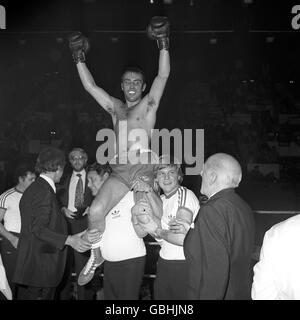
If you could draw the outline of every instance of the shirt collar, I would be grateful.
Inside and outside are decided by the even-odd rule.
[[[84,178],[86,173],[85,169],[82,170],[78,172],[77,172],[73,170],[73,174],[71,174],[75,177],[77,177],[77,174],[81,174],[81,177]]]
[[[50,185],[56,194],[56,189],[55,184],[53,180],[47,176],[43,174],[40,174],[40,177],[47,181]]]
[[[215,199],[216,198],[223,195],[225,193],[231,192],[235,192],[234,189],[235,188],[226,188],[221,190],[220,190],[217,192],[213,194],[209,197],[209,200],[213,198]]]
[[[164,194],[165,198],[167,199],[171,198],[175,193],[176,195],[176,193],[180,186],[179,185],[175,188],[177,189],[175,189],[170,193],[168,195]]]

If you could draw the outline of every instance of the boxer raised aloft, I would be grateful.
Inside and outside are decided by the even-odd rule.
[[[96,269],[103,261],[99,247],[100,246],[101,236],[105,228],[105,216],[124,196],[132,187],[134,183],[140,179],[151,184],[153,183],[153,165],[139,162],[134,164],[128,161],[124,165],[124,159],[128,159],[129,155],[128,152],[134,142],[129,141],[128,136],[133,129],[139,129],[146,130],[150,142],[151,134],[151,130],[154,128],[156,120],[156,113],[170,72],[169,51],[169,23],[167,17],[153,17],[147,29],[147,32],[150,39],[156,40],[159,50],[159,63],[158,74],[155,78],[150,89],[149,93],[142,97],[142,95],[146,87],[144,74],[139,68],[127,68],[123,74],[121,80],[121,87],[124,94],[125,102],[111,96],[104,90],[96,84],[85,63],[85,56],[89,48],[88,40],[80,33],[73,34],[69,39],[69,45],[81,80],[84,87],[108,113],[111,115],[117,140],[116,163],[111,165],[113,171],[110,177],[104,184],[95,198],[90,208],[89,215],[89,228],[84,237],[91,239],[88,234],[92,235],[93,231],[97,230],[100,234],[98,242],[93,244],[90,258],[86,265],[83,269],[78,279],[78,284],[83,285],[91,280]],[[152,155],[143,142],[143,144],[135,148],[134,153],[142,155],[145,154],[151,154],[149,164],[153,159]],[[142,198],[148,198],[145,194],[149,194],[149,190],[145,190],[148,192],[137,192],[136,201]],[[157,204],[161,206],[159,197],[157,197]],[[127,126],[120,126],[125,121]],[[121,128],[127,128],[126,132],[122,131]],[[126,143],[119,143],[123,139]],[[156,218],[160,221],[160,216]],[[124,135],[127,139],[124,140]]]

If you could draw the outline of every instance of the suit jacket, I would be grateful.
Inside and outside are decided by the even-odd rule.
[[[65,242],[67,238],[67,225],[64,216],[61,214],[55,194],[52,188],[45,179],[38,177],[25,191],[20,202],[21,227],[15,273],[14,272],[13,282],[25,285],[41,287],[57,287],[62,278],[65,266],[67,250],[66,251]]]
[[[254,220],[252,211],[246,202],[239,197],[232,188],[222,190],[210,198],[200,209],[194,223],[194,228],[189,230],[184,242],[184,251],[187,263],[188,273],[188,292],[187,299],[194,300],[237,299],[250,299],[250,295],[252,279],[252,268],[251,259],[254,243]]]
[[[87,216],[86,214],[83,218],[82,215],[83,214],[87,207],[91,205],[93,198],[92,194],[89,188],[88,187],[87,175],[86,174],[84,193],[84,202],[82,208],[81,208],[76,212],[78,217],[80,218],[79,220],[75,219],[71,219],[67,218],[67,222],[69,223],[70,228],[69,230],[72,234],[77,233],[83,231],[87,228],[88,224],[87,220]],[[67,175],[66,175],[61,185],[60,184],[58,195],[61,208],[62,207],[68,207],[69,195],[69,189],[72,173],[71,173]]]

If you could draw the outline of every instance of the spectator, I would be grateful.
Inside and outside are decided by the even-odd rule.
[[[16,185],[0,195],[0,235],[3,236],[1,247],[1,251],[2,259],[9,285],[12,291],[13,299],[16,299],[17,291],[16,285],[12,281],[12,279],[16,263],[17,248],[21,229],[21,218],[19,208],[19,204],[24,191],[29,187],[36,177],[33,169],[30,165],[22,164],[15,169],[15,179]]]
[[[187,262],[187,270],[188,282],[187,299],[195,300],[238,299],[249,299],[251,287],[251,259],[254,242],[254,221],[252,211],[246,202],[235,193],[234,188],[238,187],[242,177],[241,167],[234,157],[227,154],[217,153],[208,158],[203,166],[202,175],[201,193],[208,197],[208,201],[202,205],[195,221],[195,226],[189,230],[184,242],[184,252]]]
[[[15,271],[12,281],[23,286],[18,299],[33,300],[53,300],[55,291],[61,280],[64,272],[67,252],[65,246],[69,245],[79,252],[83,252],[90,249],[90,243],[80,237],[84,232],[68,236],[66,222],[59,209],[56,197],[56,190],[55,183],[59,182],[64,170],[65,162],[65,157],[61,150],[54,148],[46,148],[39,153],[36,164],[36,171],[41,174],[25,191],[20,202],[21,224],[21,231],[19,240]]]

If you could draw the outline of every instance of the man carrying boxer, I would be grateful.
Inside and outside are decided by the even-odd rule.
[[[107,179],[95,198],[90,208],[89,217],[89,230],[99,230],[100,234],[104,233],[105,225],[105,216],[125,195],[132,187],[133,183],[139,179],[152,183],[154,179],[153,174],[153,167],[146,162],[135,164],[130,163],[130,159],[136,155],[149,160],[149,146],[139,145],[128,139],[130,132],[135,129],[143,130],[147,134],[148,140],[148,144],[151,137],[151,131],[154,127],[156,119],[156,112],[161,98],[170,72],[169,45],[169,23],[167,17],[153,17],[150,22],[147,31],[150,38],[157,41],[159,52],[159,65],[158,74],[155,78],[148,94],[142,97],[142,94],[146,88],[143,72],[136,68],[132,68],[126,69],[122,76],[121,86],[125,99],[125,103],[118,99],[111,96],[101,88],[95,84],[94,80],[85,63],[85,55],[90,47],[87,39],[79,33],[72,35],[69,39],[69,45],[81,80],[84,87],[96,100],[105,110],[111,114],[117,141],[116,160],[117,164],[112,165],[112,175]],[[78,278],[78,284],[83,285],[91,280],[96,269],[103,261],[99,247],[100,246],[101,235],[100,240],[93,244],[90,258]],[[135,200],[141,196],[143,197],[143,192],[136,192],[137,196]],[[124,146],[120,141],[126,137]],[[150,161],[153,162],[153,158],[150,151]],[[88,238],[89,231],[85,234]]]

